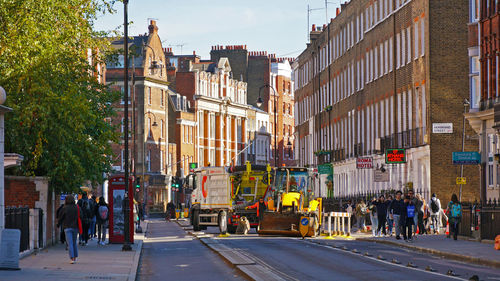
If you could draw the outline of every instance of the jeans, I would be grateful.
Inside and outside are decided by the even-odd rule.
[[[88,243],[89,235],[89,228],[90,224],[82,222],[82,234],[79,235],[79,238],[80,242],[84,243]]]
[[[451,219],[449,222],[450,228],[450,232],[454,233],[453,234],[453,239],[456,240],[457,240],[458,231],[459,229],[459,225],[460,221],[457,219]]]
[[[378,223],[378,219],[377,216],[370,215],[371,222],[372,226],[372,232],[373,236],[376,236],[377,234]]]
[[[393,219],[395,223],[395,231],[396,236],[400,236],[402,228],[402,222],[400,220],[400,215],[393,214]]]
[[[64,229],[66,237],[67,245],[68,243],[69,255],[70,259],[78,257],[77,240],[77,235],[79,231],[78,229],[74,228],[67,228],[65,229]]]
[[[95,237],[96,233],[96,216],[94,216],[91,221],[90,226],[89,233],[90,231],[90,238],[91,238]]]
[[[423,212],[418,212],[418,224],[419,234],[421,235],[427,233],[424,223],[424,220],[423,216],[424,216]]]
[[[413,226],[412,224],[413,229],[413,233],[416,234],[418,223],[418,213],[417,211],[412,219],[413,219]]]
[[[365,216],[363,215],[359,215],[361,216],[357,216],[357,224],[358,228],[360,231],[364,229],[365,229]]]
[[[433,226],[434,230],[434,232],[440,233],[439,232],[439,215],[437,214],[432,214],[431,217],[431,222]]]
[[[392,232],[394,220],[389,217],[391,216],[387,216],[386,220],[387,218],[388,230],[388,234],[392,235]]]
[[[98,223],[97,226],[98,232],[98,236],[97,234],[98,241],[100,241],[104,242],[106,239],[106,229],[107,227],[105,222],[101,223]]]
[[[406,219],[403,225],[403,236],[406,241],[407,237],[408,239],[412,239],[412,228],[414,225],[414,219],[412,218],[406,218]]]
[[[385,226],[386,222],[386,216],[385,214],[380,216],[378,216],[378,224],[377,233],[379,234],[384,233],[382,234],[386,235],[386,230]],[[382,233],[381,231],[382,229]]]

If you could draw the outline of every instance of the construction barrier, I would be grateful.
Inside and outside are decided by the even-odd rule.
[[[346,212],[330,212],[324,214],[324,218],[328,219],[327,224],[328,228],[327,231],[329,236],[336,235],[341,235],[350,236],[351,232],[351,214]],[[333,219],[333,232],[332,229],[332,217]]]

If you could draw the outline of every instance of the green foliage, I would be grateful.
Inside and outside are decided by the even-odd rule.
[[[114,1],[96,0],[0,0],[0,84],[7,92],[7,101],[5,105],[12,108],[14,112],[6,114],[5,151],[18,153],[24,156],[22,167],[10,173],[31,176],[46,176],[50,178],[51,187],[59,191],[73,191],[87,181],[98,182],[102,181],[102,173],[110,169],[111,142],[119,140],[116,131],[106,120],[115,113],[110,105],[119,99],[119,93],[111,90],[98,82],[95,70],[101,58],[105,57],[109,48],[108,40],[101,39],[107,34],[93,30],[93,22],[98,15],[112,11]],[[92,66],[87,59],[88,49],[93,51]]]

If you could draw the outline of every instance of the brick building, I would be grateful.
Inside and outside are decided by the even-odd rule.
[[[232,66],[232,76],[248,83],[248,93],[246,102],[250,105],[257,106],[257,100],[260,96],[263,100],[262,110],[266,111],[270,117],[270,123],[271,142],[269,163],[279,166],[282,164],[292,165],[296,162],[293,159],[294,127],[295,127],[293,111],[294,103],[293,82],[291,79],[291,70],[288,59],[278,58],[274,55],[268,54],[267,51],[248,51],[245,45],[231,45],[227,46],[213,46],[210,55],[212,61],[216,61],[222,57],[228,58]],[[269,87],[261,87],[265,85],[270,85],[276,91],[277,115],[277,147],[274,146],[275,139],[274,134],[274,91]],[[274,157],[275,149],[278,156],[277,163],[274,163]]]
[[[333,185],[335,197],[346,197],[379,192],[383,190],[412,188],[428,199],[434,191],[443,202],[448,202],[451,193],[459,194],[459,186],[455,184],[455,178],[460,175],[460,167],[452,165],[451,156],[453,151],[461,151],[463,102],[468,96],[467,23],[468,1],[392,0],[353,0],[342,5],[335,18],[321,28],[313,26],[307,48],[298,58],[294,73],[296,110],[296,157],[302,165],[314,166],[324,163],[334,163]],[[464,176],[468,179],[463,191],[463,200],[478,200],[479,172],[477,166],[464,166]],[[406,162],[399,164],[385,164],[385,149],[405,148]],[[436,123],[452,123],[452,133],[433,133],[432,126]],[[357,169],[356,160],[361,157],[370,157],[373,162],[373,169]],[[465,151],[477,151],[477,141],[469,139],[465,142]],[[326,195],[326,184],[316,191]],[[472,132],[472,128],[468,125],[465,130],[469,136]],[[375,180],[374,173],[383,174]]]
[[[142,202],[147,195],[146,203],[149,211],[163,212],[169,200],[169,194],[168,190],[172,173],[167,168],[167,159],[172,159],[174,155],[168,145],[168,132],[167,128],[168,120],[168,87],[167,70],[165,66],[165,57],[156,25],[156,21],[152,20],[148,28],[150,33],[132,37],[129,48],[132,52],[129,61],[129,83],[129,120],[130,162],[131,174],[141,178],[141,187],[143,192],[136,194]],[[107,83],[123,92],[123,61],[123,55],[119,55],[118,61],[107,63]],[[115,164],[113,168],[118,172],[124,172],[124,147],[122,142],[113,146]],[[123,101],[116,105],[118,113],[110,122],[121,128],[121,132],[124,133],[123,118]],[[123,37],[111,43],[117,49],[123,49]]]
[[[481,155],[481,199],[486,200],[500,199],[500,171],[499,158],[500,154],[499,133],[500,124],[499,59],[500,46],[498,35],[500,31],[500,6],[497,1],[489,0],[469,0],[469,33],[468,39],[470,95],[470,109],[466,116],[470,124],[478,134],[479,140],[479,148]]]

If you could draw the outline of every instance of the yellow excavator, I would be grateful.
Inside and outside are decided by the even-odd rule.
[[[258,228],[258,233],[262,235],[277,235],[292,236],[313,237],[319,235],[322,218],[322,202],[321,198],[314,198],[313,187],[313,182],[315,175],[312,169],[301,167],[280,167],[274,169],[274,175],[271,188],[267,194],[265,199],[268,203],[268,210],[264,212]]]

